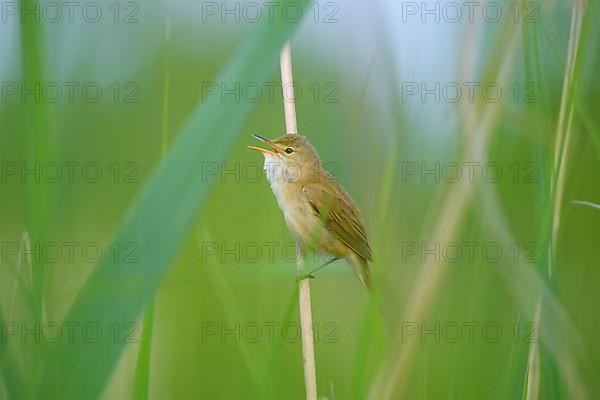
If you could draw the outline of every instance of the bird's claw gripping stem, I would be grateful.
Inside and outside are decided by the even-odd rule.
[[[296,282],[299,282],[303,280],[308,278],[309,279],[313,279],[316,277],[310,273],[304,273],[306,274],[301,274],[296,277]]]

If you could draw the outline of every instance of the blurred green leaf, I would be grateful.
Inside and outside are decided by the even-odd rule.
[[[38,398],[51,396],[63,399],[98,398],[125,347],[125,324],[135,321],[156,290],[208,193],[211,185],[201,173],[203,163],[220,162],[224,160],[253,104],[249,102],[222,102],[216,96],[204,105],[197,107],[165,159],[160,164],[123,220],[115,236],[115,243],[134,242],[139,248],[139,263],[130,263],[105,257],[81,290],[64,321],[78,322],[82,327],[88,322],[98,324],[103,332],[97,343],[79,340],[72,343],[57,343],[50,351],[50,363],[58,368],[53,374],[47,374]],[[237,82],[260,82],[265,80],[277,65],[278,55],[283,44],[299,24],[286,22],[279,16],[273,21],[259,25],[216,80],[231,87]],[[300,5],[306,5],[308,1],[301,1]]]

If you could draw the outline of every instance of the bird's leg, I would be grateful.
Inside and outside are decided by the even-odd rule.
[[[302,259],[303,261],[304,251],[299,241],[296,241],[296,255],[299,262],[303,264]],[[302,270],[300,268],[297,272],[296,282],[299,282],[307,278],[315,278],[309,274],[311,273],[304,274],[301,274]],[[302,264],[298,264],[299,266]]]
[[[296,279],[297,282],[308,278],[313,279],[316,277],[313,274],[320,270],[326,266],[340,259],[340,257],[334,256],[333,257],[320,266],[312,270],[305,274],[299,275]]]

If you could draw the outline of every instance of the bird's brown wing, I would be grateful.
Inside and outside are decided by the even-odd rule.
[[[333,233],[336,237],[361,257],[366,260],[372,261],[372,252],[368,243],[366,231],[359,211],[351,198],[340,185],[330,177],[327,179],[321,180],[317,183],[308,183],[303,186],[303,192],[305,199],[318,217],[321,219],[329,231]]]

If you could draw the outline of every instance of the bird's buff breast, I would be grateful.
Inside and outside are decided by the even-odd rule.
[[[311,242],[318,240],[320,250],[324,250],[328,253],[327,249],[335,245],[336,240],[332,236],[324,227],[320,219],[315,216],[313,211],[303,197],[302,192],[302,185],[296,181],[296,177],[295,173],[290,173],[291,168],[286,168],[282,161],[275,157],[265,154],[265,171],[272,190],[283,213],[285,218],[286,224],[293,235],[302,245],[315,249]]]

